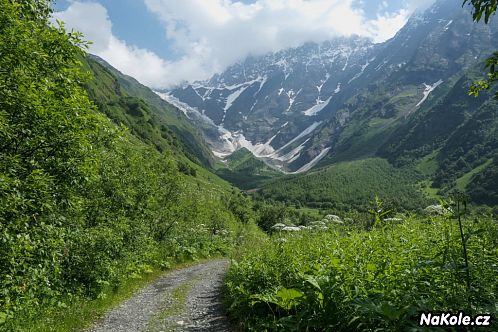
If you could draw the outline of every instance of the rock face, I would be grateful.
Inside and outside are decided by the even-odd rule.
[[[165,99],[181,109],[202,129],[215,154],[221,158],[244,146],[269,165],[290,172],[304,172],[318,164],[340,159],[351,159],[375,154],[393,131],[408,118],[414,117],[421,109],[433,106],[436,100],[434,96],[450,89],[456,79],[488,56],[498,44],[498,29],[495,21],[488,25],[473,23],[469,8],[462,8],[459,1],[440,0],[423,13],[416,13],[393,39],[381,44],[374,44],[369,40],[357,37],[340,38],[319,44],[313,43],[259,57],[250,57],[206,81],[192,83],[159,94]]]

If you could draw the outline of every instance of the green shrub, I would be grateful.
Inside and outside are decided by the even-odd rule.
[[[369,331],[378,330],[399,331],[417,328],[419,313],[423,311],[443,311],[496,314],[498,259],[498,224],[494,220],[485,219],[464,222],[466,234],[470,234],[467,243],[472,280],[471,287],[471,308],[468,307],[464,263],[461,252],[460,235],[457,222],[438,217],[429,219],[409,218],[402,223],[388,224],[368,230],[337,225],[324,232],[304,231],[287,235],[276,235],[269,241],[232,264],[226,280],[227,300],[232,318],[239,320],[246,330],[299,331]]]

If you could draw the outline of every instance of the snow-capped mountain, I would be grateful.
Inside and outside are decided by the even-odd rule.
[[[181,109],[202,128],[215,154],[220,157],[226,156],[243,146],[268,164],[289,172],[301,172],[309,170],[325,158],[330,159],[346,152],[354,158],[358,152],[349,153],[348,149],[358,149],[357,144],[366,144],[360,155],[374,154],[383,142],[375,137],[381,133],[385,136],[401,123],[435,100],[432,96],[440,90],[448,89],[456,77],[486,58],[498,44],[496,25],[474,24],[467,8],[462,8],[459,3],[451,0],[441,0],[423,13],[416,13],[392,40],[377,45],[364,38],[339,38],[319,44],[309,43],[299,47],[258,57],[250,57],[206,81],[191,83],[159,95]]]

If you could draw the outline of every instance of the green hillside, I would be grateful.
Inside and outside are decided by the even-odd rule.
[[[125,90],[116,76],[86,55],[80,46],[86,44],[79,33],[67,33],[63,27],[54,27],[49,22],[50,11],[49,2],[0,0],[0,69],[0,87],[0,290],[0,331],[30,331],[48,318],[47,313],[59,318],[68,307],[113,295],[121,285],[155,271],[162,271],[178,263],[205,257],[225,255],[242,242],[240,237],[253,223],[251,206],[242,195],[226,182],[192,161],[209,164],[210,160],[201,141],[179,111],[159,101],[150,102],[145,95],[135,96]],[[78,317],[84,322],[95,317]],[[187,134],[196,139],[183,139]],[[134,88],[144,91],[142,85]]]
[[[226,158],[224,162],[216,172],[216,174],[233,184],[242,189],[254,189],[264,183],[277,178],[283,175],[283,173],[273,169],[265,164],[264,162],[256,158],[249,150],[243,148],[238,150]]]
[[[191,125],[183,113],[171,105],[164,101],[151,90],[132,78],[124,75],[111,67],[102,60],[93,56],[88,56],[83,61],[86,69],[91,72],[93,79],[87,83],[86,88],[90,97],[101,111],[118,124],[122,124],[129,128],[133,134],[139,137],[148,144],[153,145],[160,151],[171,150],[175,151],[179,150],[190,159],[206,167],[210,167],[215,163],[212,155],[198,131]]]
[[[486,170],[487,162],[495,156],[498,149],[498,120],[497,116],[498,102],[489,94],[483,93],[477,98],[468,95],[468,91],[472,81],[478,77],[477,68],[473,68],[464,75],[455,80],[451,86],[441,93],[439,98],[429,104],[417,114],[396,129],[389,139],[380,149],[378,155],[389,159],[395,166],[417,164],[418,168],[422,168],[426,177],[432,182],[432,187],[445,194],[453,189],[464,189],[474,188],[471,196],[474,202],[480,204],[497,204],[493,199],[487,199],[475,194],[483,183],[483,176],[474,176],[480,174]],[[426,163],[430,158],[430,165]]]
[[[286,176],[278,180],[268,183],[256,194],[260,197],[283,201],[298,205],[322,208],[333,208],[341,210],[356,209],[365,210],[371,200],[377,195],[381,198],[389,201],[398,208],[415,209],[423,207],[428,202],[414,184],[423,179],[419,173],[410,168],[396,168],[383,159],[376,158],[340,163],[313,171],[306,174]]]

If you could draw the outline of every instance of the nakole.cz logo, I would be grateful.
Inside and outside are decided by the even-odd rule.
[[[473,317],[465,314],[464,312],[459,312],[458,314],[446,313],[447,312],[439,313],[425,312],[421,314],[419,324],[421,326],[429,326],[433,327],[440,326],[491,326],[491,316],[482,314],[483,315],[477,315]]]

